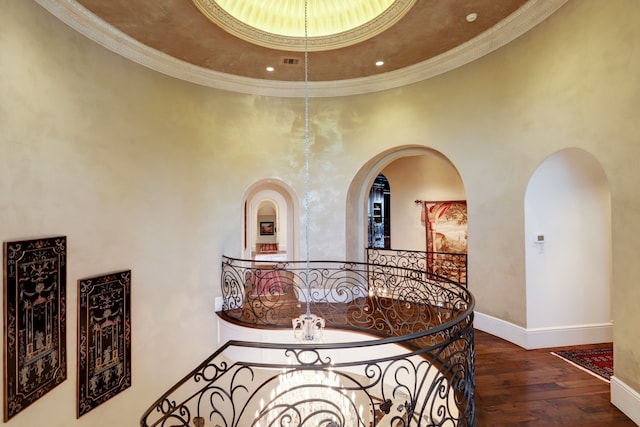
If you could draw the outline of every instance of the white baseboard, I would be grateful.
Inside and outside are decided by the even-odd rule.
[[[613,323],[587,325],[576,325],[564,327],[544,328],[527,329],[495,317],[481,313],[475,312],[474,327],[478,329],[506,340],[526,349],[534,349],[608,342],[613,342]]]
[[[494,317],[477,312],[474,313],[474,327],[480,330],[496,336],[526,349],[526,329],[516,325]]]
[[[634,422],[640,426],[640,394],[614,376],[610,380],[611,402]]]

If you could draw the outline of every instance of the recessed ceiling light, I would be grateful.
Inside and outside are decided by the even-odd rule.
[[[266,69],[266,71],[271,72],[275,71],[274,70],[274,67],[270,66],[267,66]]]
[[[383,65],[384,65],[384,61],[380,60],[379,60],[375,62],[375,65],[379,67]]]
[[[475,13],[469,13],[466,17],[466,21],[469,22],[473,22],[477,19],[478,15],[478,14],[474,12]]]

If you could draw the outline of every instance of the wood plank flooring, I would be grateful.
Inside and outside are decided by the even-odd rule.
[[[476,355],[475,371],[476,385],[476,427],[509,427],[524,426],[547,427],[564,426],[597,427],[636,427],[636,424],[610,403],[610,385],[549,353],[567,348],[528,350],[476,329],[475,333]],[[257,317],[271,312],[266,309],[255,313],[251,310],[233,310],[217,313],[229,321],[256,323]],[[290,326],[290,319],[297,316],[300,307],[292,303],[290,313],[283,309],[288,304],[278,300],[280,306],[273,316],[266,316],[270,323],[277,323],[277,318],[283,317]],[[342,307],[324,315],[339,324],[348,324],[350,311]]]
[[[549,352],[566,348],[531,350],[525,350],[518,346],[486,333],[476,330],[475,340],[476,346],[476,406],[477,410],[476,425],[480,427],[492,426],[499,427],[525,426],[548,427],[562,426],[567,427],[573,426],[588,427],[597,426],[633,427],[637,425],[610,403],[610,388],[609,384],[577,368],[555,356]]]

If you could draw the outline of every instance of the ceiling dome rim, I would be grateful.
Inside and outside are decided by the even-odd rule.
[[[213,23],[229,33],[243,40],[256,45],[272,49],[299,52],[306,50],[311,52],[338,49],[359,43],[380,34],[397,23],[415,4],[417,0],[394,0],[384,11],[368,21],[351,29],[327,35],[303,37],[277,34],[265,31],[247,24],[235,17],[224,9],[214,0],[191,0],[197,9],[208,19]]]
[[[304,97],[306,90],[303,83],[297,82],[269,80],[238,76],[200,67],[178,59],[145,45],[102,20],[74,0],[35,0],[40,6],[82,35],[117,54],[147,68],[174,78],[198,85],[240,94],[259,96],[290,97]],[[482,34],[459,48],[410,67],[373,76],[352,79],[317,82],[309,82],[309,97],[338,97],[364,94],[397,88],[429,79],[466,64],[512,41],[546,19],[569,0],[530,0],[523,7],[499,25]]]

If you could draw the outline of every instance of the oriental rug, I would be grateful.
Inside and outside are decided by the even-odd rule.
[[[550,353],[593,375],[609,383],[610,378],[613,374],[613,350],[611,346],[604,348],[597,348],[577,350],[559,351]]]

